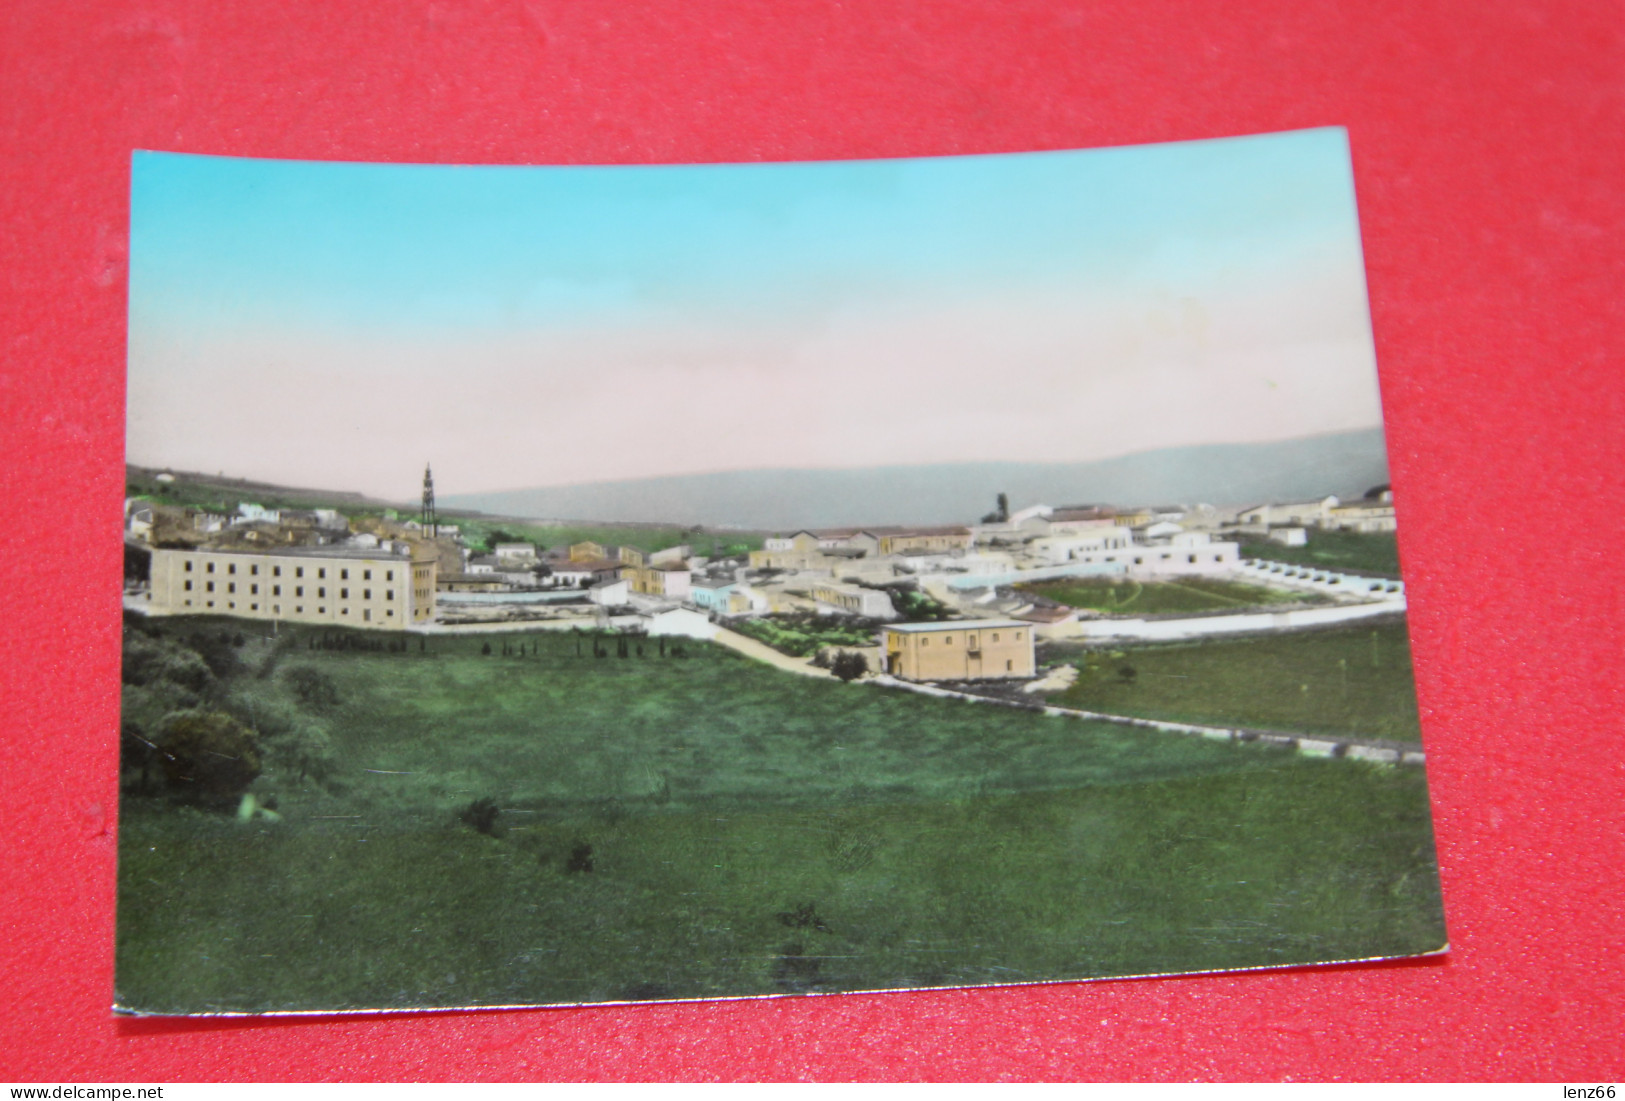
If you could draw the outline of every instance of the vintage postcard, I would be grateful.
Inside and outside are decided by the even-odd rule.
[[[1007,984],[1284,966],[1434,953],[1445,941],[1352,177],[1341,129],[1144,147],[885,161],[637,167],[481,167],[289,162],[139,152],[133,157],[116,1007],[140,1014],[268,1013],[595,1003]]]

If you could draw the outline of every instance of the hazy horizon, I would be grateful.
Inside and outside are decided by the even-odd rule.
[[[137,153],[133,165],[127,457],[138,466],[224,472],[277,484],[318,485],[342,468],[356,493],[413,500],[425,460],[434,461],[438,483],[463,494],[760,469],[842,470],[965,462],[1081,463],[1198,443],[1257,443],[1378,427],[1382,424],[1346,138],[1338,129],[1089,151],[827,163],[536,168],[331,164]]]

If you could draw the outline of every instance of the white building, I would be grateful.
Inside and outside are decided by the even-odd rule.
[[[437,555],[432,545],[413,547],[409,555],[388,555],[364,548],[282,548],[272,552],[157,548],[152,551],[149,596],[151,613],[163,615],[216,615],[381,629],[400,629],[434,620]]]
[[[889,594],[881,590],[830,582],[813,585],[811,596],[820,614],[842,614],[877,619],[894,619],[897,615]]]
[[[706,615],[689,608],[671,608],[640,617],[646,626],[647,633],[650,637],[671,636],[708,640],[715,639],[717,628]]]
[[[624,578],[598,582],[588,589],[588,598],[593,604],[605,607],[620,607],[629,603],[630,584]]]

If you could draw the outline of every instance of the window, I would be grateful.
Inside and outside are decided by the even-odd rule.
[[[393,590],[387,590],[386,592],[385,599],[388,601],[392,601],[396,598],[394,598]]]
[[[296,586],[295,593],[296,597],[303,597],[304,591],[304,586]]]
[[[273,585],[272,590],[272,595],[279,597],[281,592],[281,588],[280,585]]]
[[[303,609],[302,605],[298,605],[300,606],[296,606],[295,611],[296,614],[303,614]]]
[[[367,609],[364,609],[363,616],[365,621],[370,621],[371,617],[371,608]]]
[[[953,645],[953,635],[946,635],[943,640],[944,645]]]
[[[250,571],[251,575],[257,576],[259,571],[258,570],[258,564],[251,564]]]
[[[318,607],[318,614],[325,614],[325,607]]]
[[[318,579],[325,579],[326,576],[326,572],[325,568],[318,568]]]
[[[363,599],[369,600],[373,597],[370,589],[365,589],[363,593]]]
[[[272,575],[276,577],[281,577],[281,567],[278,565],[272,567]]]
[[[325,598],[325,587],[318,587],[318,598]]]
[[[272,610],[273,614],[280,615],[280,605],[273,605]]]
[[[999,641],[999,635],[996,631],[991,634],[991,642],[996,643]]]
[[[1007,671],[1013,671],[1013,661],[1007,659],[1006,666]]]
[[[193,572],[193,560],[186,560],[184,564],[184,568],[186,572]]]
[[[212,580],[206,583],[206,588],[209,593],[215,591],[215,584]]]
[[[1022,641],[1022,632],[1018,631],[1014,633],[1013,637],[1015,641]]]
[[[188,578],[184,583],[184,591],[191,591],[193,587],[193,582]]]
[[[348,568],[345,568],[340,570],[340,580],[347,580],[349,576]]]
[[[387,609],[386,615],[390,617],[394,617],[394,609]]]
[[[253,603],[250,607],[250,611],[258,611],[258,603]]]
[[[340,595],[342,599],[348,599],[348,588],[341,588]]]
[[[235,582],[228,582],[228,593],[235,593]]]
[[[369,569],[363,571],[363,580],[371,581],[372,577],[372,571]]]
[[[386,581],[393,582],[393,570],[388,570],[390,571],[386,571]]]
[[[348,608],[341,608],[340,615],[348,615]]]
[[[251,595],[258,595],[258,586],[256,582],[251,585]]]
[[[922,636],[919,640],[919,645],[923,647],[929,645],[929,639]]]
[[[206,571],[210,573],[215,573],[215,563],[211,561],[206,564]]]
[[[236,572],[236,563],[229,563],[228,566],[228,573],[234,575]]]
[[[304,569],[301,565],[301,567],[295,567],[295,576],[298,578],[303,578],[304,574]]]

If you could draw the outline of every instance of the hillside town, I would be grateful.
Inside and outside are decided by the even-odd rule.
[[[1230,508],[1175,504],[1136,506],[1031,504],[1012,511],[1002,493],[994,510],[973,522],[933,527],[876,526],[778,532],[747,553],[724,553],[697,540],[656,550],[590,541],[551,546],[516,540],[474,544],[457,524],[440,523],[434,506],[432,474],[426,470],[423,509],[414,517],[392,510],[353,516],[333,509],[272,509],[244,501],[231,514],[131,497],[125,506],[126,578],[125,607],[148,616],[222,615],[254,620],[418,632],[582,629],[715,640],[747,636],[771,639],[773,621],[849,624],[849,648],[864,653],[868,669],[915,681],[1036,677],[1034,644],[1049,639],[1164,639],[1313,626],[1404,610],[1403,585],[1397,578],[1340,572],[1242,555],[1244,541],[1303,547],[1312,532],[1393,532],[1392,492],[1380,485],[1356,500],[1327,497]],[[1282,595],[1268,608],[1167,616],[1128,615],[1066,603],[1034,590],[1046,583],[1089,580],[1136,586],[1194,579],[1241,582]]]

